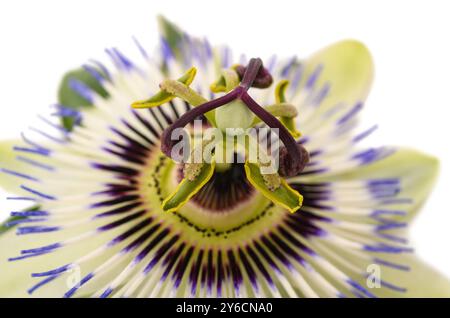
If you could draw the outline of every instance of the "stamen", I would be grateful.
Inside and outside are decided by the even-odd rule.
[[[275,173],[273,174],[264,174],[262,175],[265,183],[267,187],[268,187],[270,191],[274,191],[281,187],[281,182],[279,174]]]
[[[306,159],[303,151],[301,150],[296,142],[284,125],[275,117],[257,103],[251,96],[246,93],[244,93],[241,98],[244,103],[249,107],[249,109],[265,122],[269,127],[278,129],[279,137],[285,146],[287,151],[283,160],[280,160],[280,170],[284,170],[284,176],[290,177],[298,175],[304,168],[306,164],[304,162]]]
[[[189,162],[185,163],[183,169],[183,173],[186,178],[190,181],[194,181],[201,172],[204,164],[203,162],[199,162],[199,160],[202,160],[202,156],[204,155],[203,151],[207,145],[208,146],[212,141],[213,140],[203,140],[199,145],[192,150],[189,160]],[[207,154],[210,156],[213,154]]]
[[[203,164],[201,163],[185,163],[183,169],[183,173],[189,181],[194,181],[199,174],[200,174],[203,167]]]
[[[188,86],[178,81],[172,80],[165,80],[160,84],[160,88],[164,91],[180,98],[181,98],[189,103],[194,106],[204,104],[207,100],[203,97],[197,93]]]
[[[297,108],[293,105],[288,103],[276,103],[278,104],[274,104],[267,106],[263,107],[265,109],[274,116],[277,117],[281,117],[281,120],[286,119],[291,119],[295,118],[298,114]],[[261,122],[261,118],[255,118],[253,122],[253,126]],[[286,126],[285,122],[284,125]]]

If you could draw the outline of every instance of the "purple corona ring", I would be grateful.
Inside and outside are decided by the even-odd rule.
[[[157,51],[151,54],[136,41],[139,58],[132,60],[116,48],[106,50],[109,59],[103,62],[95,60],[67,74],[61,82],[58,100],[51,113],[38,117],[42,124],[24,132],[21,140],[1,142],[0,185],[10,193],[8,200],[22,202],[0,229],[0,296],[77,297],[384,297],[449,296],[449,282],[416,257],[408,239],[408,226],[430,192],[438,170],[438,160],[417,151],[396,147],[366,147],[377,126],[361,127],[358,121],[373,78],[372,58],[365,46],[352,40],[338,42],[306,58],[272,56],[268,58],[236,57],[228,46],[212,46],[206,40],[191,36],[161,17],[161,42]],[[180,145],[184,147],[182,161],[176,158]]]

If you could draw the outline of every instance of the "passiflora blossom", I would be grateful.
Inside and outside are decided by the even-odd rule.
[[[438,160],[414,150],[395,147],[364,148],[360,143],[377,128],[360,129],[357,122],[373,78],[372,58],[364,45],[352,40],[338,42],[305,59],[273,57],[264,61],[259,58],[234,57],[229,47],[211,47],[207,41],[189,36],[161,17],[162,40],[159,52],[150,54],[136,42],[142,56],[141,61],[132,61],[117,49],[107,49],[114,69],[94,60],[80,70],[68,73],[61,85],[59,102],[52,117],[41,117],[42,125],[24,133],[21,141],[1,142],[0,184],[13,195],[7,199],[30,202],[30,209],[13,211],[1,231],[0,296],[105,297],[378,297],[450,296],[450,286],[448,280],[416,258],[407,238],[409,224],[429,194],[438,172]],[[218,128],[225,137],[227,128],[242,129],[255,128],[258,137],[266,126],[273,129],[266,135],[267,147],[260,147],[268,158],[275,159],[269,149],[274,138],[280,140],[277,169],[263,174],[264,162],[258,155],[253,162],[250,157],[250,137],[245,137],[232,153],[233,163],[221,162],[224,146],[220,143],[208,148],[209,160],[178,162],[172,157],[176,142],[171,136],[176,128],[185,128],[189,137],[189,155],[210,142],[192,133],[195,119],[205,128]]]

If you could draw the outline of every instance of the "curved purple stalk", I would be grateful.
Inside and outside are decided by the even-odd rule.
[[[248,90],[249,87],[262,88],[262,89],[267,88],[273,83],[273,79],[269,71],[263,67],[261,59],[257,58],[258,59],[251,59],[248,66],[236,65],[235,70],[241,80],[241,86]]]
[[[244,92],[240,98],[256,116],[257,116],[270,127],[278,129],[278,135],[286,148],[288,157],[287,159],[279,163],[284,165],[283,169],[285,172],[286,176],[291,177],[296,175],[302,171],[305,165],[305,159],[300,147],[290,133],[280,121],[257,103],[247,92]]]
[[[258,58],[252,58],[249,63],[243,79],[240,85],[227,94],[223,96],[205,103],[194,108],[183,115],[171,125],[164,130],[161,139],[161,150],[166,156],[171,157],[172,148],[178,140],[173,140],[171,137],[174,130],[178,128],[182,128],[199,116],[204,114],[214,109],[229,103],[238,98],[239,98],[249,89],[256,78],[262,65],[262,60]]]
[[[259,58],[251,58],[249,62],[240,85],[243,89],[244,88],[246,92],[252,85],[256,78],[263,64],[261,59]]]
[[[164,130],[161,139],[161,150],[166,156],[171,157],[171,152],[174,145],[179,140],[172,140],[171,136],[173,131],[178,128],[182,128],[199,116],[200,116],[214,109],[229,103],[237,98],[243,93],[243,89],[239,87],[227,94],[223,96],[205,103],[196,107],[189,111],[184,114],[179,118],[171,125]]]
[[[280,172],[285,176],[294,176],[301,172],[305,166],[308,160],[307,152],[303,147],[296,142],[289,132],[280,121],[257,103],[247,92],[257,78],[263,66],[261,58],[252,58],[247,66],[240,85],[227,94],[223,96],[205,103],[192,109],[183,115],[171,125],[165,129],[162,135],[161,151],[167,156],[171,157],[172,148],[178,140],[172,140],[172,132],[178,128],[182,128],[199,116],[235,100],[240,99],[250,110],[270,127],[278,129],[278,135],[286,149],[282,151],[282,155],[280,155]]]

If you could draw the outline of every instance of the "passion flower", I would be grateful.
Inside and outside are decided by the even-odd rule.
[[[2,143],[2,185],[15,195],[8,199],[30,202],[30,209],[13,212],[0,237],[1,255],[8,261],[0,263],[0,295],[17,296],[26,293],[42,296],[143,297],[309,297],[448,296],[450,292],[448,281],[416,259],[406,237],[409,223],[427,197],[437,173],[438,160],[416,151],[394,147],[362,148],[360,142],[374,131],[376,127],[357,132],[356,124],[373,77],[372,60],[366,48],[357,41],[343,41],[326,48],[306,60],[272,58],[264,62],[258,58],[235,62],[228,47],[211,47],[207,41],[191,37],[161,18],[162,34],[161,54],[150,55],[139,45],[143,58],[141,63],[132,61],[116,49],[107,50],[116,68],[112,70],[96,61],[66,76],[61,87],[61,99],[54,114],[63,119],[64,126],[42,116],[44,126],[24,133],[22,142]],[[267,157],[280,163],[271,173],[263,173],[264,163],[258,155],[255,161],[250,160],[249,147],[238,143],[230,162],[219,163],[222,143],[209,148],[210,160],[174,162],[175,128],[186,128],[190,156],[201,146],[209,146],[209,141],[190,134],[194,120],[200,120],[203,127],[218,128],[221,135],[230,137],[226,129],[255,129],[260,135],[264,127],[271,127],[266,139],[278,138],[282,146],[275,155],[259,144]]]

